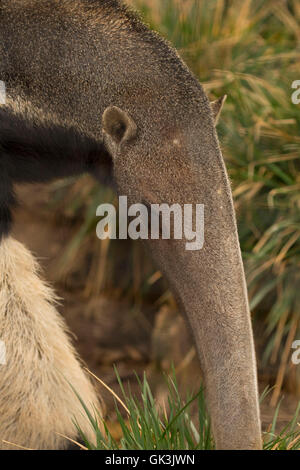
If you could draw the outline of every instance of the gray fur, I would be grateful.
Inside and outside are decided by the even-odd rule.
[[[164,203],[205,203],[205,246],[200,252],[186,252],[183,240],[157,240],[148,242],[149,249],[167,279],[193,331],[203,370],[214,435],[218,449],[259,449],[261,442],[255,356],[244,273],[239,245],[230,187],[219,145],[214,122],[215,115],[201,86],[172,47],[145,26],[131,13],[115,0],[0,0],[0,80],[6,81],[8,96],[7,108],[36,123],[49,122],[68,128],[73,126],[86,136],[104,143],[112,159],[115,180],[120,193],[128,196],[131,202]],[[124,134],[117,138],[112,123],[117,124],[125,122]],[[119,112],[104,111],[111,106],[119,108]],[[131,138],[123,138],[128,130]]]

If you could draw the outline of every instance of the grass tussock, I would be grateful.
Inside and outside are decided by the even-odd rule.
[[[139,397],[134,397],[130,392],[126,392],[118,374],[116,370],[117,377],[123,397],[119,397],[113,392],[118,423],[121,431],[120,436],[117,440],[104,420],[104,433],[100,430],[97,417],[94,413],[90,411],[85,403],[78,397],[95,433],[95,444],[89,441],[77,425],[78,430],[86,450],[214,450],[215,448],[210,421],[205,402],[203,388],[195,394],[188,395],[184,401],[179,393],[175,374],[166,378],[168,393],[167,399],[163,406],[158,406],[154,398],[145,374],[141,382],[137,376],[140,392]],[[279,433],[275,432],[280,403],[275,411],[273,420],[268,431],[263,434],[264,450],[298,450],[300,446],[300,431],[298,421],[300,409],[299,405],[291,422]],[[262,395],[261,400],[265,399],[268,389]]]

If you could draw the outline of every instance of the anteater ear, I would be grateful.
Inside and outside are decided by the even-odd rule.
[[[135,137],[137,132],[137,126],[133,120],[126,112],[115,106],[110,106],[104,111],[102,119],[102,123],[103,131],[113,140],[115,144],[118,144],[129,141]]]
[[[217,100],[210,103],[213,114],[214,120],[216,126],[218,124],[219,118],[221,114],[222,109],[227,97],[227,95],[225,95],[223,96]]]

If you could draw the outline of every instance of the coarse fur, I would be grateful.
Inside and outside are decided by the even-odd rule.
[[[255,355],[246,287],[230,187],[215,128],[215,121],[223,101],[212,106],[199,83],[172,47],[143,23],[117,0],[0,0],[0,79],[6,83],[7,101],[0,115],[0,161],[3,191],[0,206],[5,232],[9,230],[11,206],[14,202],[12,190],[14,182],[26,179],[26,165],[28,161],[31,182],[50,179],[84,171],[111,174],[120,194],[127,195],[130,203],[205,204],[205,245],[199,252],[186,252],[184,240],[149,240],[148,248],[167,280],[193,332],[201,363],[216,444],[219,449],[261,449],[261,440]],[[57,151],[63,165],[53,165]],[[2,131],[7,125],[9,137]]]
[[[33,449],[47,449],[68,448],[70,443],[59,434],[78,440],[78,431],[72,420],[76,420],[81,428],[92,441],[94,440],[92,429],[79,400],[71,386],[76,383],[76,392],[82,397],[92,413],[100,406],[89,380],[84,372],[69,338],[68,332],[65,324],[55,307],[55,298],[51,289],[41,280],[36,262],[28,250],[20,243],[9,237],[0,244],[0,337],[6,346],[6,364],[0,365],[0,449],[11,448],[16,450],[16,446],[3,443],[3,441]]]

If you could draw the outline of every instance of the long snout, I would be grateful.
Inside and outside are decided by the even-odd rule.
[[[216,148],[214,155],[209,162],[190,166],[186,162],[181,171],[169,169],[169,174],[177,175],[172,188],[166,175],[161,180],[166,196],[179,204],[184,212],[185,203],[194,206],[194,217],[197,217],[197,205],[204,210],[199,221],[193,220],[193,233],[197,232],[193,245],[183,236],[182,240],[149,240],[148,244],[152,254],[168,281],[182,311],[185,315],[193,332],[202,368],[217,449],[260,449],[262,444],[260,424],[255,353],[245,279],[237,231],[230,186],[220,150]]]

